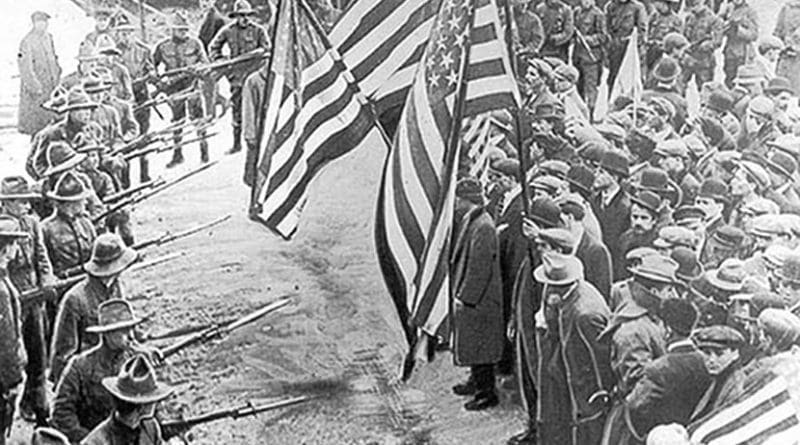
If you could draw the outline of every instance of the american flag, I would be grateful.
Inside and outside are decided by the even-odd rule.
[[[383,273],[404,327],[407,339],[413,350],[420,330],[430,335],[435,334],[449,312],[449,247],[453,221],[456,167],[460,149],[460,130],[470,90],[474,88],[488,97],[495,94],[506,95],[513,99],[517,93],[510,69],[505,71],[500,85],[505,91],[494,85],[489,89],[484,80],[492,75],[490,70],[472,72],[486,75],[471,77],[466,68],[470,63],[472,39],[476,34],[472,19],[478,17],[472,0],[444,0],[434,21],[428,43],[411,86],[394,140],[384,168],[376,220],[376,245]],[[499,41],[494,56],[507,59],[507,53],[502,41],[496,7],[492,1],[486,9],[494,18],[492,35]],[[506,102],[498,101],[492,106],[501,108]],[[411,371],[407,359],[404,377]]]
[[[416,74],[417,66],[425,51],[441,0],[356,0],[341,17],[330,33],[331,42],[337,49],[352,72],[364,94],[373,100],[379,113],[404,104]],[[466,78],[482,84],[468,90],[465,114],[470,116],[503,106],[512,106],[517,100],[504,85],[503,80],[510,71],[510,60],[502,57],[505,43],[496,23],[499,19],[494,0],[475,0],[474,24],[470,32],[471,50]]]
[[[788,390],[788,383],[782,376],[766,380],[748,391],[732,403],[690,425],[689,430],[692,443],[707,445],[762,445],[797,444],[800,436],[800,422],[797,415],[797,409]]]
[[[260,148],[255,181],[251,197],[251,216],[288,240],[295,233],[305,203],[309,184],[324,166],[355,148],[374,126],[374,120],[351,75],[336,52],[329,44],[304,1],[285,0],[280,3],[275,33],[276,41],[268,78],[268,102],[264,122],[264,136]]]

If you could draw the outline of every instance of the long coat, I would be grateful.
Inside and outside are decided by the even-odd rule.
[[[540,444],[590,445],[599,443],[604,421],[603,407],[589,404],[589,399],[598,391],[611,389],[613,380],[609,360],[609,352],[607,346],[597,340],[599,334],[605,327],[611,314],[601,294],[588,282],[581,280],[556,303],[547,301],[544,310],[547,329],[536,328],[536,348],[537,366],[535,383],[539,391],[537,418],[539,422]],[[543,295],[548,295],[549,291],[546,284],[543,289]]]
[[[503,347],[505,328],[503,321],[503,301],[500,275],[498,241],[496,231],[490,216],[483,208],[474,208],[467,213],[455,240],[453,255],[453,282],[455,305],[453,314],[454,332],[454,358],[457,365],[466,366],[495,363],[499,361]]]
[[[584,232],[578,245],[575,253],[576,257],[583,262],[587,281],[595,286],[604,298],[608,301],[610,295],[612,276],[612,267],[610,254],[606,246],[586,232]]]
[[[59,82],[61,74],[61,69],[56,56],[52,37],[49,33],[32,30],[23,39],[20,44],[18,56],[18,64],[20,76],[20,101],[18,113],[18,129],[21,133],[32,135],[42,129],[57,116],[53,113],[40,107],[48,98]]]
[[[21,337],[19,296],[18,292],[9,279],[5,269],[0,269],[0,364],[0,391],[4,392],[20,383],[23,379],[23,370],[26,363]]]

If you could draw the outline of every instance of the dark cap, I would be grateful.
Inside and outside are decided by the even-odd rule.
[[[471,178],[463,178],[457,182],[455,192],[456,196],[474,203],[478,205],[482,205],[484,197],[483,192],[483,188],[481,184],[477,179]]]
[[[677,278],[686,282],[690,282],[701,277],[704,273],[704,267],[698,260],[698,256],[696,252],[688,247],[678,246],[672,250],[670,256],[679,266],[675,274]]]
[[[576,187],[585,193],[590,193],[594,182],[595,176],[594,171],[583,165],[573,165],[567,173],[566,181],[570,184]]]
[[[647,190],[641,190],[630,196],[630,200],[635,204],[645,209],[655,216],[657,216],[662,203],[661,198],[656,194]]]
[[[698,220],[701,220],[705,218],[705,212],[700,208],[695,206],[689,205],[686,205],[679,207],[674,211],[672,216],[674,221],[676,225],[681,225]]]
[[[688,337],[697,321],[698,317],[698,311],[689,301],[679,298],[669,298],[662,301],[659,313],[664,323],[674,331],[681,335]]]
[[[540,197],[533,200],[531,204],[531,209],[530,217],[533,221],[542,226],[542,228],[552,228],[562,225],[561,214],[560,208],[553,199],[546,197]]]
[[[614,174],[627,178],[630,174],[628,158],[621,152],[616,150],[608,150],[604,152],[601,162],[601,167],[606,170]]]
[[[711,178],[703,181],[700,187],[698,194],[699,197],[704,197],[713,199],[725,203],[729,203],[728,190],[728,186],[724,183],[717,179]]]
[[[740,229],[731,225],[725,225],[714,231],[713,238],[723,247],[729,249],[736,249],[741,248],[745,238],[745,233]]]
[[[718,89],[711,92],[705,105],[708,108],[719,113],[731,112],[733,110],[734,100],[731,94],[727,91]]]
[[[739,332],[729,326],[721,325],[716,325],[698,329],[691,338],[699,348],[707,348],[724,349],[728,348],[737,349],[745,345],[745,339]]]

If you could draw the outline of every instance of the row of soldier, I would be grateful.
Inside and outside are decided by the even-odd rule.
[[[124,294],[120,276],[139,260],[127,204],[149,186],[154,192],[164,188],[164,179],[151,180],[147,155],[156,151],[148,147],[159,141],[173,153],[168,169],[183,163],[184,133],[196,131],[201,163],[209,163],[208,129],[215,120],[216,82],[224,75],[229,80],[232,106],[233,152],[241,150],[241,91],[245,78],[263,65],[269,45],[265,29],[252,21],[256,13],[246,1],[237,1],[230,13],[231,22],[219,27],[207,45],[189,35],[189,24],[179,12],[170,18],[170,36],[151,49],[135,38],[136,29],[123,11],[93,10],[96,27],[79,46],[77,71],[62,77],[47,24],[50,16],[42,11],[32,14],[33,29],[20,44],[19,60],[21,87],[19,131],[31,135],[32,146],[25,167],[33,183],[21,175],[3,178],[0,189],[0,275],[5,277],[0,288],[2,355],[0,422],[1,444],[12,426],[17,398],[20,417],[37,425],[34,443],[74,443],[103,444],[134,440],[138,443],[162,443],[163,432],[152,418],[155,404],[170,394],[170,389],[156,382],[153,367],[161,363],[160,352],[137,342],[134,328],[140,323]],[[162,130],[150,129],[151,113],[159,103],[169,103],[172,123]],[[209,64],[259,52],[257,56],[216,71]],[[138,186],[131,177],[130,160],[140,158]]]
[[[715,79],[712,69],[701,90],[699,111],[690,109],[681,82],[688,68],[672,56],[659,57],[649,74],[650,84],[639,98],[616,97],[603,121],[590,124],[586,92],[577,93],[584,74],[557,55],[542,57],[521,51],[518,78],[526,102],[517,122],[511,113],[493,113],[468,120],[463,139],[469,146],[460,162],[451,265],[454,286],[450,342],[456,365],[470,367],[469,379],[453,388],[455,394],[472,397],[464,407],[473,411],[498,405],[496,373],[516,382],[530,421],[527,430],[509,439],[509,444],[661,444],[690,444],[687,427],[740,397],[758,380],[770,375],[775,358],[796,353],[800,342],[800,130],[798,115],[798,92],[791,81],[759,66],[756,59],[744,59],[726,68],[725,78]],[[545,10],[556,2],[544,1],[536,10]],[[610,8],[630,2],[611,0]]]

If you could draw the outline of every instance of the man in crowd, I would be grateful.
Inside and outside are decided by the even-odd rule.
[[[18,56],[18,63],[20,78],[20,102],[18,112],[18,123],[17,127],[20,133],[32,136],[38,132],[55,119],[55,114],[40,107],[49,97],[60,81],[61,69],[56,55],[52,36],[47,30],[50,15],[41,11],[36,11],[31,15],[32,29],[21,41]]]

